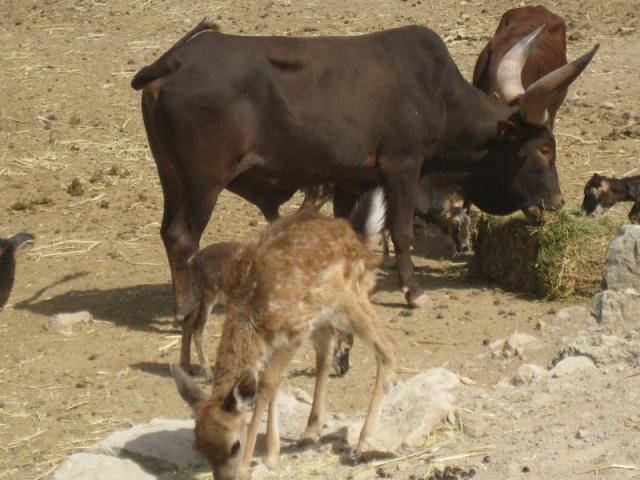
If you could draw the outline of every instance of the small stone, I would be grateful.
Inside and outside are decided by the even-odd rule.
[[[82,184],[78,178],[74,178],[67,188],[67,192],[69,195],[74,196],[74,197],[83,195],[85,192],[85,190]]]
[[[578,429],[575,435],[575,438],[581,440],[585,439],[588,435],[588,433],[583,429]]]
[[[524,473],[528,473],[530,472],[530,468],[527,466],[523,466],[521,471]]]
[[[575,41],[579,40],[583,38],[583,34],[579,31],[573,31],[568,35],[568,39],[571,41]]]
[[[615,106],[612,102],[610,102],[606,101],[608,102],[603,102],[602,105],[603,108],[608,110],[612,110],[616,107]]]
[[[103,200],[98,203],[99,208],[105,209],[109,208],[110,205],[108,201],[107,200]]]
[[[491,462],[491,457],[489,455],[485,455],[487,456],[484,456],[482,462],[483,464],[487,464]]]
[[[92,322],[93,318],[90,312],[86,311],[78,311],[80,312],[68,313],[61,313],[53,315],[49,318],[45,327],[46,330],[52,333],[57,333],[69,335],[73,333],[73,325],[78,324],[87,324]]]
[[[546,374],[546,370],[540,366],[533,364],[525,364],[520,366],[518,370],[511,380],[511,384],[515,386],[529,385],[530,384],[544,376]]]

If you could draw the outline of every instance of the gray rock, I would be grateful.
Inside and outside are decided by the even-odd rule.
[[[557,363],[551,371],[552,376],[556,378],[572,376],[582,372],[594,370],[596,367],[593,361],[585,356],[570,356]]]
[[[604,277],[605,289],[623,291],[628,288],[632,288],[640,292],[640,225],[624,225],[621,228],[617,237],[612,240],[608,248]]]
[[[579,356],[587,357],[592,360],[595,365],[599,367],[622,362],[637,362],[640,358],[640,342],[619,337],[612,335],[606,335],[596,332],[587,332],[581,334],[577,337],[557,354],[553,362],[555,366],[562,360],[568,357]]]
[[[150,423],[136,425],[129,429],[113,433],[99,443],[97,447],[98,451],[106,454],[127,456],[133,458],[150,470],[159,472],[177,468],[182,469],[202,462],[193,448],[193,434],[194,424],[193,420],[152,419]]]
[[[525,347],[531,347],[536,341],[537,343],[537,338],[527,334],[516,332],[507,339],[507,340],[504,346],[503,351],[503,357],[507,358],[515,356],[522,357],[524,353]]]
[[[57,333],[69,335],[73,333],[73,326],[77,324],[88,324],[93,321],[93,317],[91,313],[87,311],[78,311],[80,312],[68,313],[60,313],[53,315],[49,318],[45,327],[46,330],[53,333]]]
[[[93,453],[77,453],[70,456],[54,473],[53,480],[112,480],[121,479],[132,480],[154,480],[156,477],[146,472],[131,460],[118,458],[113,456]]]
[[[543,367],[533,364],[522,364],[518,370],[511,379],[511,384],[515,386],[528,385],[538,380],[547,375],[547,371]]]
[[[585,323],[589,321],[591,317],[590,313],[585,307],[576,305],[563,308],[555,313],[553,317],[553,322],[565,324],[571,322],[576,322]]]
[[[636,324],[640,321],[640,295],[636,290],[628,288],[623,291],[606,290],[597,294],[594,298],[593,303],[593,314],[598,322],[604,324],[630,322]]]

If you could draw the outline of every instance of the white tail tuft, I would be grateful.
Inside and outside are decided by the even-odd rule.
[[[368,240],[373,240],[381,233],[385,226],[386,222],[386,215],[387,207],[383,189],[380,187],[373,192],[371,199],[371,204],[365,224],[364,233]]]

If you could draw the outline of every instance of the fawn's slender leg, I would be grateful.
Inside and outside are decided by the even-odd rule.
[[[191,341],[194,331],[194,326],[197,321],[198,311],[198,307],[190,312],[184,317],[183,321],[181,341],[180,364],[185,371],[192,373],[190,364],[191,360]]]
[[[394,371],[395,355],[395,342],[386,330],[378,321],[365,293],[357,302],[350,302],[345,305],[345,312],[355,334],[371,344],[375,353],[377,366],[376,379],[369,406],[366,420],[361,431],[356,452],[356,456],[360,453],[366,438],[375,431],[380,417],[382,401],[390,389]]]
[[[268,411],[268,415],[266,435],[266,445],[267,447],[265,463],[269,468],[273,468],[277,463],[280,451],[279,421],[278,416],[278,391],[276,391],[273,396],[269,404]]]
[[[316,379],[313,402],[306,429],[301,440],[301,444],[308,444],[315,443],[319,438],[321,433],[326,402],[327,383],[331,366],[333,347],[336,334],[336,330],[329,326],[323,326],[314,331],[311,338],[316,354]]]
[[[212,384],[213,378],[211,367],[207,356],[204,351],[203,344],[203,332],[212,306],[203,299],[200,303],[199,307],[197,310],[197,316],[195,322],[195,327],[193,331],[193,337],[200,365],[206,380],[208,384]]]
[[[282,375],[284,371],[290,363],[295,352],[300,344],[300,341],[294,341],[282,349],[275,352],[265,367],[260,378],[259,389],[253,415],[247,431],[247,436],[241,468],[241,471],[248,472],[255,448],[258,430],[265,410],[274,396],[278,388]],[[275,450],[273,446],[267,445],[267,452]]]

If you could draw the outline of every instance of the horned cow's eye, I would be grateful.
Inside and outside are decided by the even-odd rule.
[[[236,441],[232,446],[230,451],[230,455],[231,457],[235,457],[238,453],[240,449],[241,445],[240,441]]]

